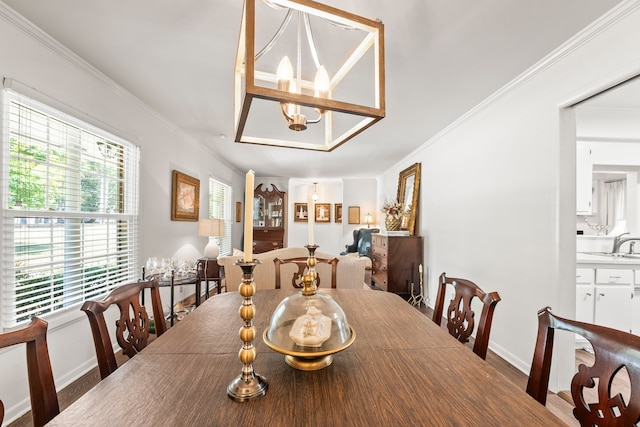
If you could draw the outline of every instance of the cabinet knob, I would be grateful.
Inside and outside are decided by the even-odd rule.
[[[585,296],[591,296],[593,295],[589,292],[585,294],[587,295]]]
[[[606,295],[604,293],[600,293],[599,292],[598,296],[602,297]]]

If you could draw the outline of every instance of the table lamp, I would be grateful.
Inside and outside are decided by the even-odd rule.
[[[366,217],[365,215],[365,221],[367,225],[367,228],[370,228],[370,226],[373,221],[372,215],[370,213],[367,213]]]
[[[204,249],[203,257],[216,259],[219,254],[219,248],[217,244],[216,237],[223,236],[224,234],[224,221],[220,219],[210,218],[200,220],[198,234],[200,236],[208,236],[209,240],[208,243]]]

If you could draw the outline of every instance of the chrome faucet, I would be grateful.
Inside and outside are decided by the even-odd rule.
[[[634,236],[623,238],[622,236],[626,235],[631,233],[626,232],[614,237],[613,245],[612,254],[618,254],[620,249],[621,245],[629,241],[640,241],[640,237],[636,236],[637,237],[632,237]],[[634,248],[629,249],[632,251],[633,249]]]

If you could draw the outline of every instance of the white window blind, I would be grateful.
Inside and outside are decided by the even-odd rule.
[[[220,250],[220,255],[230,255],[232,252],[231,235],[232,213],[232,188],[228,185],[209,177],[209,216],[218,219],[224,220],[224,236],[217,237]]]
[[[85,299],[95,299],[123,282],[135,280],[138,275],[138,185],[139,149],[126,141],[6,88],[3,92],[2,211],[2,257],[1,316],[3,328],[10,328],[35,316],[78,307]]]

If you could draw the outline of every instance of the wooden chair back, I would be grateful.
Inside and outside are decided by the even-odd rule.
[[[468,343],[475,327],[475,314],[471,306],[473,298],[478,298],[483,304],[472,351],[485,360],[486,358],[493,315],[496,305],[501,299],[497,292],[486,293],[474,283],[465,279],[447,277],[446,273],[442,273],[439,280],[439,286],[433,314],[433,320],[436,324],[441,325],[444,308],[445,298],[447,285],[452,286],[454,290],[454,295],[449,304],[446,312],[447,328],[451,335],[463,343]]]
[[[297,267],[293,272],[291,279],[291,283],[294,288],[303,288],[302,279],[307,269],[307,257],[298,257],[296,258],[283,259],[275,258],[273,259],[275,266],[275,289],[281,289],[281,266],[289,264],[293,264]],[[320,264],[327,264],[331,265],[331,288],[336,288],[337,278],[337,265],[339,261],[337,258],[326,259],[324,258],[316,258],[316,270]],[[317,281],[316,286],[320,288],[321,281],[320,274],[317,272]]]
[[[27,367],[33,425],[39,427],[44,425],[57,415],[60,411],[50,360],[46,336],[48,325],[45,321],[37,317],[33,317],[30,324],[25,328],[16,331],[0,334],[0,349],[19,344],[26,344]],[[0,400],[0,425],[4,418],[4,406]]]
[[[592,366],[580,365],[571,383],[571,393],[575,407],[572,413],[582,426],[632,426],[640,424],[640,337],[629,333],[597,325],[570,320],[554,315],[548,306],[538,312],[538,331],[535,349],[526,391],[539,402],[545,406],[546,402],[554,339],[555,329],[565,330],[582,336],[590,342],[594,351],[595,362]],[[630,389],[627,401],[620,392],[613,395],[612,384],[618,375],[628,376]]]
[[[91,328],[101,377],[103,379],[117,369],[116,359],[104,316],[104,312],[112,305],[117,305],[120,312],[120,318],[115,322],[116,330],[116,339],[124,354],[130,358],[145,348],[148,342],[150,331],[150,322],[146,309],[140,302],[140,294],[146,289],[150,289],[156,334],[160,337],[166,330],[166,325],[164,317],[157,279],[146,281],[139,281],[123,285],[115,289],[103,301],[86,301],[80,309],[87,314]]]

